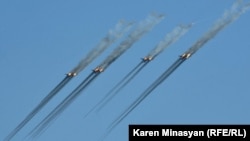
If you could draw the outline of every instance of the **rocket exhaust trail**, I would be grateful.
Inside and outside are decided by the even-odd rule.
[[[147,56],[152,58],[152,59],[159,55],[161,53],[168,47],[172,44],[174,43],[184,35],[193,25],[193,23],[192,23],[188,25],[180,25],[174,28],[171,32],[166,35],[164,39],[157,44],[155,48],[152,49],[154,50],[151,50]]]
[[[142,59],[147,62],[142,66],[140,66],[143,62],[143,61],[139,64],[130,72],[112,89],[105,95],[103,99],[88,112],[85,116],[85,117],[91,113],[92,111],[98,107],[97,111],[100,111],[107,103],[108,102],[119,92],[138,74],[145,66],[147,63],[164,51],[165,47],[166,48],[175,42],[189,30],[193,25],[194,24],[191,24],[187,25],[180,25],[174,28],[173,31],[172,31],[165,36],[164,40],[163,40],[147,55],[148,56]],[[139,69],[137,68],[140,67]]]
[[[185,58],[178,58],[167,70],[146,89],[131,105],[117,118],[114,120],[107,130],[107,131],[103,137],[103,139],[121,122],[130,112],[136,108],[136,106],[137,106],[158,86],[173,72],[187,59]]]
[[[108,35],[102,39],[102,41],[89,53],[88,54],[78,65],[78,66],[73,69],[72,72],[74,72],[74,74],[76,74],[81,71],[90,63],[96,58],[111,44],[119,38],[129,29],[132,24],[130,23],[125,23],[124,21],[120,21],[116,26],[114,30],[109,31]],[[80,84],[80,86],[75,89],[75,91],[71,93],[73,95],[74,92],[80,90],[83,89],[80,87],[84,87],[83,84],[95,73],[91,73],[87,79]],[[63,103],[60,104],[63,105]],[[68,96],[67,98],[69,98]]]
[[[128,84],[140,71],[145,67],[148,62],[144,62],[142,61],[133,69],[124,77],[123,78],[119,83],[118,81],[118,84],[113,87],[102,99],[83,117],[85,118],[94,110],[96,109],[98,113],[111,99],[112,101],[112,99],[116,94],[122,90],[124,86]]]
[[[105,102],[106,101],[112,98],[109,98],[113,96],[112,95],[117,88],[122,85],[123,81],[125,81],[130,75],[132,73],[138,69],[138,67],[139,67],[141,66],[143,62],[141,62],[132,70],[124,77],[123,78],[120,82],[119,81],[117,85],[116,85],[106,94],[105,95],[92,109],[88,112],[87,113],[84,117],[85,118],[94,110],[98,107],[100,107],[101,104],[102,106]]]
[[[119,38],[131,27],[132,23],[127,23],[124,21],[119,21],[118,23],[113,30],[110,30],[109,32],[101,41],[86,57],[69,73],[67,75],[48,95],[37,105],[15,129],[6,137],[4,141],[8,141],[12,139],[31,119],[51,100],[71,79],[72,77],[76,75],[81,71],[90,63],[96,58],[109,46]]]
[[[51,91],[33,110],[32,110],[18,126],[4,139],[4,141],[8,141],[12,139],[28,122],[45,106],[63,87],[72,79],[72,76],[68,76],[68,75]]]
[[[98,76],[98,73],[96,73],[92,72],[80,85],[70,93],[71,94],[67,96],[53,111],[49,113],[49,115],[44,118],[30,133],[29,135],[33,134],[32,135],[32,137],[36,137],[37,136],[54,120],[63,112],[68,105],[72,103],[74,99],[76,99],[83,90]]]
[[[119,86],[112,90],[112,93],[107,94],[109,95],[106,99],[106,100],[102,102],[102,103],[97,110],[98,113],[110,100],[113,100],[111,99],[115,97],[114,96],[118,94],[133,78],[149,63],[147,62],[143,62],[143,61],[139,64],[143,63],[139,68],[131,73],[130,73],[128,77],[121,82]]]
[[[193,25],[194,24],[190,24],[188,25],[180,25],[174,28],[173,31],[172,31],[165,36],[164,40],[161,41],[143,60],[147,62],[136,71],[136,70],[143,62],[143,61],[138,65],[130,72],[107,94],[105,96],[96,106],[89,111],[85,117],[91,112],[98,106],[99,108],[96,110],[99,111],[106,105],[107,101],[108,102],[119,92],[143,69],[147,63],[164,51],[165,47],[166,48],[175,42],[189,30]],[[127,78],[127,82],[126,80]]]
[[[137,41],[144,35],[148,32],[165,17],[163,15],[151,14],[144,20],[145,21],[140,22],[136,29],[131,32],[125,40],[121,42],[118,46],[103,62],[99,65],[102,70],[107,68],[109,66],[118,58],[126,51]],[[87,114],[88,115],[89,111]]]
[[[120,44],[103,62],[98,66],[102,66],[99,68],[105,69],[109,66],[118,58],[127,50],[137,41],[144,35],[148,32],[165,17],[163,15],[151,14],[145,20],[141,22],[140,22],[136,29],[129,34],[127,38],[122,42]],[[140,65],[139,63],[138,68]]]
[[[134,23],[127,23],[124,21],[119,21],[117,25],[116,24],[115,29],[109,31],[107,35],[103,38],[95,48],[89,52],[85,58],[81,60],[77,66],[71,71],[77,73],[81,71],[95,59],[103,52],[113,43],[118,39],[126,32],[128,31],[133,24]]]
[[[142,61],[133,69],[124,77],[123,78],[120,82],[119,81],[117,85],[115,85],[115,87],[110,90],[105,96],[106,97],[108,97],[110,93],[113,93],[121,84],[122,86],[123,81],[124,81],[128,78],[129,78],[131,74],[137,70],[139,67],[140,69],[140,66],[144,63]]]
[[[111,124],[110,128],[111,130],[125,118],[134,108],[160,84],[173,72],[187,59],[192,55],[191,53],[194,53],[203,45],[211,38],[215,36],[216,34],[217,33],[228,24],[235,20],[237,18],[248,9],[250,5],[249,4],[244,6],[243,7],[243,8],[238,11],[240,12],[233,13],[231,13],[235,11],[230,11],[230,13],[226,12],[224,15],[211,30],[200,39],[197,44],[194,44],[198,46],[193,46],[190,48],[190,54],[185,54],[185,53],[166,71],[149,87],[140,95],[137,100],[132,103],[132,105],[127,108],[125,112],[123,112],[121,116],[120,116]],[[232,10],[235,10],[237,4],[238,6],[238,1],[233,5]],[[231,19],[227,20],[226,19],[228,15],[229,17],[230,15]],[[197,45],[202,45],[200,46]]]
[[[206,43],[211,39],[217,35],[217,33],[223,29],[228,25],[240,17],[240,15],[246,12],[250,7],[250,3],[244,4],[243,6],[242,1],[243,0],[238,0],[232,5],[231,9],[228,10],[224,12],[223,16],[219,19],[215,23],[209,31],[207,32],[189,48],[190,49],[185,52],[188,53],[193,54],[197,51]]]
[[[218,20],[210,30],[206,33],[187,51],[182,55],[180,57],[175,63],[171,65],[169,69],[168,69],[151,85],[122,113],[109,127],[108,130],[102,139],[104,139],[120,122],[135,108],[159,85],[169,76],[187,59],[193,54],[197,51],[206,43],[211,39],[217,35],[217,33],[229,24],[237,19],[242,14],[247,11],[250,7],[250,3],[243,5],[241,4],[242,0],[237,0],[233,5],[230,10],[226,11],[222,17]],[[241,6],[243,7],[238,7]]]
[[[128,38],[119,45],[112,53],[112,54],[107,57],[100,66],[102,66],[97,68],[96,68],[98,72],[100,72],[107,68],[110,65],[130,47],[146,33],[151,30],[154,26],[155,25],[160,22],[163,18],[163,16],[154,14],[155,15],[151,15],[143,22],[131,33],[129,34]],[[34,136],[35,136],[41,133],[41,132],[54,118],[57,114],[55,113],[61,113],[66,106],[62,106],[65,104],[63,103],[69,103],[75,99],[85,87],[89,85],[92,80],[94,80],[98,74],[97,74],[92,77],[94,78],[82,87],[84,88],[79,90],[78,91],[79,87],[77,88],[77,92],[73,92],[48,115],[32,132]],[[75,69],[73,70],[76,71],[81,70],[81,68],[85,65],[81,63],[80,62],[81,65]]]
[[[144,21],[140,22],[136,29],[131,32],[125,40],[121,42],[115,50],[102,62],[100,66],[105,69],[110,65],[119,57],[127,50],[137,41],[144,35],[148,32],[165,17],[162,15],[150,14]]]

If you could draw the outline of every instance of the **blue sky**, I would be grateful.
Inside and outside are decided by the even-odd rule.
[[[195,0],[191,1],[178,0],[172,1],[158,0],[157,2],[152,0],[144,1],[125,0],[87,1],[74,0],[70,1],[48,0],[39,1],[25,0],[1,0],[0,5],[0,63],[1,67],[0,92],[1,96],[0,101],[0,139],[2,139],[22,121],[25,117],[65,76],[106,34],[121,19],[137,23],[146,18],[152,11],[167,16],[163,20],[137,42],[96,79],[82,94],[79,98],[70,105],[63,113],[37,140],[41,141],[48,140],[59,140],[63,141],[74,140],[98,140],[104,133],[109,124],[139,95],[159,76],[211,26],[235,0]],[[115,128],[106,139],[110,141],[128,141],[128,124],[250,124],[249,106],[250,90],[249,84],[250,76],[249,54],[250,20],[250,12],[246,12],[237,20],[221,31],[218,35],[203,46],[200,50],[184,63]],[[84,119],[84,114],[94,106],[102,97],[107,92],[127,73],[139,63],[141,57],[143,57],[176,26],[180,24],[187,24],[195,22],[191,30],[175,43],[168,48],[154,60],[116,97],[101,111],[97,114],[93,114]],[[98,58],[86,68],[76,77],[37,115],[12,139],[20,141],[65,97],[115,48],[126,36],[123,37],[109,48]]]

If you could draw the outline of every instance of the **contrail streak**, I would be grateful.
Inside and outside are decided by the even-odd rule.
[[[132,44],[138,40],[146,33],[164,17],[161,15],[152,15],[145,20],[147,21],[142,22],[138,27],[138,28],[131,33],[130,33],[128,38],[124,41],[112,52],[110,56],[108,56],[100,66],[102,66],[103,67],[98,67],[94,69],[92,74],[88,77],[67,97],[50,113],[47,117],[34,128],[30,134],[33,134],[33,138],[39,135],[46,128],[59,114],[63,112],[66,107],[76,99],[85,88],[98,76],[100,72],[101,72],[114,62],[119,56],[125,52],[128,48],[132,46]],[[85,65],[80,65],[83,66]],[[76,69],[79,70],[81,69]]]
[[[31,131],[30,136],[32,133],[34,138],[35,137],[39,135],[44,129],[64,111],[67,106],[73,102],[86,87],[97,77],[99,73],[92,72],[88,77],[84,79],[80,85],[69,94],[55,109],[54,107],[54,110],[50,112],[48,116],[47,116]]]
[[[100,100],[84,117],[84,118],[88,116],[93,110],[97,109],[97,111],[101,110],[101,108],[105,106],[122,88],[125,85],[133,78],[134,78],[137,73],[139,73],[139,71],[148,63],[146,63],[142,61],[133,69],[120,81]]]
[[[121,122],[137,105],[147,97],[145,96],[147,96],[159,85],[169,76],[170,76],[170,74],[176,70],[186,59],[180,58],[172,64],[159,78],[158,76],[158,79],[153,82],[155,83],[153,83],[138,97],[125,111],[125,112],[116,119],[111,126],[111,128],[115,126]]]
[[[107,130],[107,131],[103,137],[102,141],[119,123],[130,113],[130,112],[136,108],[136,106],[137,106],[159,85],[173,72],[187,59],[185,58],[179,58],[159,77],[136,99],[119,117],[114,120]]]
[[[141,22],[135,30],[130,33],[126,39],[122,42],[121,43],[106,59],[102,62],[100,66],[104,69],[110,65],[112,63],[121,55],[128,49],[137,41],[144,35],[148,32],[165,17],[162,15],[151,14],[146,20]]]
[[[114,92],[110,94],[113,94],[111,95],[108,97],[106,98],[108,98],[102,105],[101,104],[97,110],[98,111],[100,111],[103,106],[105,106],[114,96],[115,95],[123,89],[123,87],[127,85],[140,71],[146,66],[148,62],[143,62],[141,63],[143,64],[139,63],[140,67],[139,67],[131,73],[130,74],[127,78],[126,76],[126,79],[123,80],[123,83],[120,83],[119,87],[117,87],[111,91],[113,91]]]
[[[110,97],[115,95],[119,92],[142,70],[151,60],[152,59],[159,55],[160,53],[164,51],[164,49],[171,45],[171,44],[175,42],[191,28],[192,24],[191,24],[187,26],[181,25],[182,26],[177,26],[173,31],[166,35],[166,37],[149,53],[147,57],[143,58],[143,61],[141,62],[118,83],[111,91],[112,95],[108,96]],[[100,104],[100,108],[97,109],[99,110],[103,107],[104,107],[106,103],[112,99],[113,98],[108,98],[108,100],[101,105]],[[139,65],[142,64],[141,66]]]
[[[150,57],[154,58],[160,54],[162,52],[168,47],[175,42],[187,32],[193,25],[193,22],[192,24],[186,25],[180,25],[174,28],[173,31],[172,31],[166,35],[164,39],[158,43],[156,47],[151,51],[150,52],[147,56]]]
[[[237,0],[233,5],[230,10],[224,12],[224,14],[214,25],[210,30],[206,33],[192,46],[176,61],[153,83],[132,103],[119,117],[115,119],[109,127],[102,140],[123,120],[130,112],[134,109],[158,86],[169,76],[187,59],[193,54],[197,51],[206,43],[216,35],[221,30],[229,24],[234,21],[242,14],[247,11],[250,7],[250,3],[243,5],[241,5],[242,0]],[[241,7],[238,6],[243,6]]]
[[[162,15],[161,15],[152,14],[148,16],[146,20],[142,21],[137,27],[137,28],[128,35],[127,39],[124,40],[109,56],[100,64],[100,68],[105,69],[110,65],[119,57],[127,50],[137,41],[145,34],[148,32],[165,17]],[[89,113],[95,109],[96,108],[92,108],[85,116],[86,117]],[[94,107],[97,107],[98,103],[97,105]]]
[[[194,54],[195,52],[201,48],[204,44],[217,35],[217,33],[227,26],[227,25],[231,23],[240,17],[240,15],[244,13],[249,9],[250,5],[250,3],[246,4],[242,6],[242,0],[237,0],[229,10],[225,11],[222,17],[216,22],[215,23],[213,27],[198,40],[192,45],[186,53]],[[243,7],[240,7],[241,6]]]
[[[67,75],[51,92],[32,110],[18,126],[4,139],[4,141],[8,141],[12,139],[28,122],[45,106],[50,100],[51,99],[59,92],[62,88],[63,87],[70,81],[72,77]]]
[[[148,57],[143,58],[143,61],[142,61],[131,71],[116,85],[98,102],[85,116],[85,117],[89,115],[93,110],[97,108],[97,111],[99,111],[116,95],[135,77],[150,61],[164,51],[165,47],[166,48],[175,42],[182,36],[191,28],[193,24],[188,24],[190,25],[181,25],[174,28],[173,31],[172,31],[165,36],[166,37],[155,46],[152,51],[151,50],[147,56]]]
[[[10,132],[10,133],[4,140],[4,141],[8,141],[12,139],[31,119],[51,100],[71,79],[81,71],[90,63],[96,58],[108,47],[119,38],[131,27],[132,23],[127,23],[124,21],[119,21],[115,27],[115,28],[109,31],[109,32],[94,49],[90,52],[88,54],[71,72],[67,74],[67,75],[51,92],[34,108],[25,118],[14,130]]]
[[[88,53],[86,57],[79,62],[79,64],[70,72],[75,72],[77,73],[81,71],[89,64],[101,54],[106,49],[114,42],[118,39],[126,32],[129,30],[133,23],[127,23],[124,21],[118,21],[120,22],[116,25],[115,29],[109,31],[109,32],[100,42],[92,51]]]
[[[121,43],[106,59],[99,65],[100,67],[99,68],[103,70],[107,68],[110,65],[119,57],[127,50],[137,41],[144,35],[148,32],[165,17],[162,15],[151,14],[145,19],[147,20],[142,21],[135,30],[130,33],[126,39],[122,42]],[[86,114],[88,115],[92,110],[89,110],[91,111]]]
[[[116,89],[108,98],[104,103],[103,101],[103,104],[99,106],[100,107],[96,110],[99,111],[108,103],[106,102],[108,102],[118,93],[134,78],[148,63],[149,62],[143,62],[143,64],[136,70],[132,73],[131,73],[129,77],[126,78],[126,80],[124,80],[122,84],[118,87]]]

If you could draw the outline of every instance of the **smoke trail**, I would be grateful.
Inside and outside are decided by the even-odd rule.
[[[88,112],[87,113],[84,117],[85,119],[93,110],[97,109],[96,110],[98,113],[108,102],[114,98],[114,96],[118,94],[132,79],[146,66],[148,62],[144,62],[142,61],[133,69],[120,81],[99,101],[92,109]]]
[[[240,17],[240,15],[244,13],[249,9],[250,5],[250,3],[246,4],[242,6],[242,2],[241,0],[237,0],[232,6],[231,9],[228,10],[224,12],[223,16],[216,22],[215,22],[214,26],[198,40],[192,45],[186,53],[194,54],[197,50],[198,50],[207,42],[214,37],[215,37],[215,35],[229,24],[231,23]]]
[[[157,56],[162,52],[163,52],[165,48],[166,48],[175,42],[182,36],[191,28],[193,24],[188,24],[190,25],[181,25],[174,28],[172,32],[168,33],[162,41],[146,56],[148,57],[143,58],[143,61],[141,62],[131,71],[113,88],[105,95],[103,99],[92,108],[85,116],[85,117],[90,114],[93,110],[97,108],[97,111],[100,111],[110,100],[126,86],[141,70],[145,67],[147,63]],[[144,62],[143,66],[140,65]],[[97,107],[98,105],[98,109]]]
[[[137,41],[144,35],[148,32],[165,17],[162,15],[151,14],[145,21],[142,21],[134,31],[128,35],[127,39],[122,42],[106,59],[102,62],[100,66],[101,66],[105,69],[107,67],[112,63],[121,55],[128,49]]]
[[[144,35],[148,32],[165,17],[162,15],[151,14],[145,20],[140,23],[139,24],[136,29],[129,34],[126,40],[123,41],[108,57],[99,65],[102,70],[107,68],[110,65],[119,57],[128,49],[137,41]],[[86,114],[88,115],[92,110],[92,109]],[[93,109],[95,109],[94,107]]]
[[[175,28],[174,29],[171,33],[167,34],[163,41],[160,42],[148,55],[148,56],[152,57],[151,59],[156,57],[157,56],[162,52],[164,51],[164,49],[170,45],[175,42],[191,28],[192,24],[186,26],[184,25],[182,25]],[[145,63],[138,69],[136,70],[131,73],[130,72],[126,78],[128,80],[123,79],[120,83],[122,82],[123,83],[121,86],[121,83],[119,87],[120,88],[116,87],[116,90],[112,96],[112,97],[122,90],[137,74],[151,61],[150,58],[145,57],[141,63]],[[104,104],[100,106],[99,110],[106,105]],[[109,100],[105,102],[105,103],[109,101]]]
[[[106,63],[102,63],[102,68],[98,67],[93,71],[98,73],[91,78],[84,86],[79,86],[83,88],[78,89],[80,88],[78,86],[77,91],[78,92],[74,92],[74,91],[49,114],[43,121],[39,123],[39,125],[35,127],[35,128],[32,132],[34,137],[41,133],[48,124],[54,119],[80,94],[82,90],[90,84],[90,82],[92,82],[103,69],[106,68],[114,61],[123,53],[136,41],[139,39],[156,24],[164,17],[160,15],[151,15],[148,19],[133,32],[129,35],[128,39],[121,43],[121,47],[120,45],[111,55],[106,58],[109,58],[104,61]],[[80,67],[76,67],[76,69],[73,69],[73,72],[76,72],[80,70],[84,67],[86,63],[80,63]],[[91,58],[92,58],[92,56],[88,56]]]
[[[108,102],[119,92],[138,74],[145,66],[149,61],[157,56],[162,52],[164,51],[164,49],[175,42],[182,36],[191,28],[193,24],[188,24],[190,25],[181,25],[174,28],[172,32],[168,33],[162,41],[147,55],[149,57],[146,57],[142,60],[146,61],[144,65],[142,66],[136,71],[137,68],[142,62],[138,65],[130,72],[105,96],[97,105],[100,105],[97,111],[101,110],[106,104]],[[91,111],[87,113],[87,115],[96,108],[96,106],[90,110]],[[103,100],[106,99],[105,101]]]
[[[246,4],[241,7],[238,6],[240,6],[242,1],[238,0],[233,5],[229,11],[224,12],[224,14],[214,25],[210,30],[206,33],[185,53],[175,62],[151,85],[128,107],[114,122],[110,125],[106,133],[102,139],[103,140],[119,123],[137,106],[159,85],[169,76],[187,59],[193,54],[197,51],[207,42],[212,38],[221,30],[230,23],[236,20],[239,16],[245,12],[250,8],[250,3]]]
[[[88,53],[86,57],[79,62],[79,64],[70,72],[75,72],[77,73],[81,71],[96,58],[108,47],[114,42],[122,36],[125,32],[129,30],[129,29],[133,23],[127,23],[124,21],[119,21],[117,25],[116,24],[115,29],[109,31],[109,32],[100,42],[92,51]]]
[[[143,63],[142,61],[135,67],[133,68],[135,69],[133,69],[125,76],[123,78],[120,82],[117,83],[117,85],[115,85],[115,87],[110,90],[104,97],[108,97],[110,93],[113,93],[126,79],[130,77],[130,75],[134,72],[139,68],[140,68]]]
[[[113,92],[109,94],[109,95],[106,99],[106,100],[102,102],[102,103],[99,107],[98,109],[97,107],[97,112],[98,112],[111,100],[113,100],[111,99],[115,97],[114,96],[118,94],[133,78],[149,63],[147,62],[143,62],[143,63],[139,68],[129,75],[130,76],[126,78],[123,82],[123,83],[120,84],[120,86],[113,90]]]
[[[12,139],[28,122],[45,106],[61,89],[71,80],[71,78],[81,71],[90,63],[96,58],[109,46],[119,38],[131,27],[132,23],[127,23],[124,21],[119,21],[113,30],[110,30],[109,32],[101,41],[75,68],[69,73],[67,75],[48,95],[34,108],[18,126],[5,138],[5,141],[8,141]]]
[[[165,47],[166,48],[175,42],[189,30],[193,25],[193,22],[192,24],[186,25],[180,25],[174,28],[173,31],[172,31],[166,35],[164,39],[158,43],[156,47],[154,48],[153,49],[147,56],[149,56],[153,58],[154,58],[160,54],[160,53],[164,51]]]
[[[45,130],[46,127],[53,121],[65,110],[67,106],[73,102],[86,87],[98,76],[98,73],[96,73],[92,72],[88,77],[83,80],[81,84],[68,95],[54,110],[50,112],[48,116],[47,116],[31,131],[29,135],[31,135],[32,133],[33,137],[34,137],[38,136],[41,132]]]
[[[49,102],[50,98],[51,100],[62,88],[63,87],[70,81],[72,77],[67,75],[51,92],[32,110],[18,126],[4,139],[4,141],[8,141],[12,139],[28,122]]]
[[[159,77],[136,99],[119,117],[114,120],[107,130],[107,131],[104,135],[102,139],[102,140],[118,125],[133,109],[137,106],[158,86],[173,72],[187,59],[185,58],[180,57]]]
[[[88,112],[87,113],[84,117],[85,118],[94,110],[98,107],[100,107],[100,105],[105,105],[106,101],[108,101],[112,99],[111,97],[114,96],[110,94],[113,94],[116,89],[120,87],[125,80],[134,72],[144,63],[142,62],[141,62],[133,69],[124,77],[123,78],[120,82],[116,83],[118,84],[116,85],[106,94],[105,95],[92,109]]]

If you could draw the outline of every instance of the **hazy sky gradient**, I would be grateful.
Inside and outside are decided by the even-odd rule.
[[[62,141],[75,140],[98,140],[104,133],[106,129],[114,119],[180,56],[184,52],[195,43],[232,4],[235,0],[194,0],[190,1],[180,0],[171,1],[161,0],[136,1],[132,0],[83,1],[77,0],[68,1],[50,0],[37,1],[27,0],[0,0],[0,63],[1,67],[0,72],[1,76],[0,83],[0,109],[1,113],[0,120],[0,140],[4,139],[31,111],[65,76],[68,72],[78,64],[81,59],[85,57],[116,24],[120,20],[133,21],[137,23],[143,20],[152,12],[163,14],[165,18],[137,42],[102,73],[59,117],[36,141],[49,141],[58,140]],[[250,67],[249,60],[250,44],[249,40],[250,34],[250,12],[248,11],[237,20],[228,26],[184,63],[114,129],[107,137],[106,141],[128,141],[128,124],[250,124],[249,102],[250,96],[249,78]],[[97,114],[93,113],[84,120],[84,115],[121,79],[134,67],[141,61],[140,59],[150,52],[162,39],[178,25],[191,23],[195,23],[191,29],[179,40],[168,48],[142,70],[139,75]],[[96,67],[101,63],[126,36],[124,36],[107,49],[103,54],[89,65],[76,77],[47,105],[14,137],[12,141],[20,141],[58,104]]]

